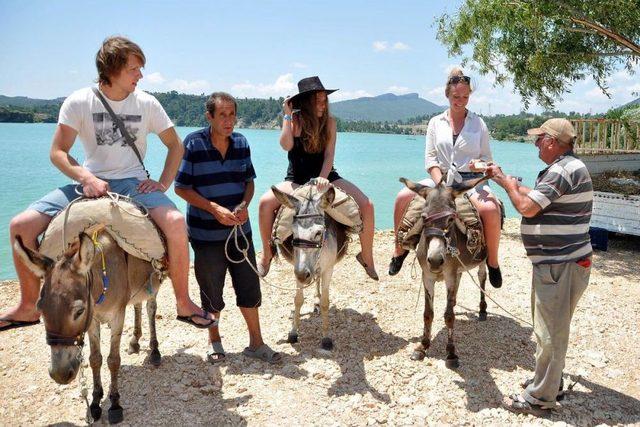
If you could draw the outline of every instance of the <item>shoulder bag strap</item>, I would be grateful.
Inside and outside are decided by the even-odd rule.
[[[126,129],[124,124],[122,120],[116,115],[106,100],[97,88],[93,87],[92,89],[94,93],[98,98],[101,102],[111,117],[112,121],[116,124],[126,142],[133,150],[135,154],[143,168],[148,178],[150,178],[150,175],[144,164],[141,156],[137,147],[134,142],[135,140]]]

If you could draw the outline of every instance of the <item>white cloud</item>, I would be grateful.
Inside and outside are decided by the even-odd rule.
[[[330,95],[330,102],[334,102],[352,99],[364,97],[372,97],[373,95],[367,91],[361,89],[359,90],[351,91],[347,91],[341,90],[334,93]]]
[[[308,65],[303,63],[297,62],[295,62],[291,65],[295,68],[300,69],[308,68]]]
[[[374,50],[378,52],[387,50],[388,48],[388,42],[384,41],[374,41],[372,45]]]
[[[398,86],[394,85],[387,88],[388,93],[389,92],[401,95],[402,94],[406,94],[410,92],[409,88],[404,86]]]
[[[410,49],[410,46],[405,43],[398,41],[392,44],[386,41],[374,41],[372,44],[373,50],[377,52],[390,51],[405,51]]]
[[[212,90],[212,86],[210,82],[203,79],[189,80],[177,78],[175,79],[168,79],[159,72],[154,72],[146,75],[144,77],[141,81],[141,87],[145,90],[162,92],[171,91],[176,91],[181,93],[194,94],[199,94],[208,92]]]
[[[297,93],[296,85],[293,81],[293,73],[288,73],[283,75],[278,76],[275,82],[266,84],[261,83],[255,84],[248,82],[240,83],[232,85],[231,91],[234,96],[243,97],[257,97],[261,98],[266,97],[277,97],[291,95]]]
[[[410,48],[408,45],[402,42],[397,42],[393,44],[392,49],[397,50],[409,50]]]

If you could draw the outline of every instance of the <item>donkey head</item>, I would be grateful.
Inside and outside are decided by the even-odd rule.
[[[295,211],[292,227],[293,243],[294,272],[298,281],[304,284],[310,283],[319,273],[321,252],[326,238],[325,227],[325,216],[324,209],[333,203],[335,196],[335,191],[333,187],[329,187],[327,191],[323,193],[309,191],[309,196],[301,199],[285,193],[272,186],[272,190],[279,202]]]
[[[24,245],[20,236],[16,236],[14,249],[28,268],[37,276],[44,279],[37,305],[38,310],[42,312],[48,343],[51,347],[51,363],[48,374],[59,384],[67,384],[74,379],[80,366],[83,337],[91,320],[92,306],[89,277],[91,268],[95,255],[95,248],[90,236],[81,232],[78,238],[57,262],[28,248]]]
[[[426,200],[422,216],[424,225],[422,233],[427,247],[427,262],[431,272],[437,274],[443,271],[448,244],[447,240],[453,231],[454,222],[457,215],[455,198],[490,178],[485,176],[469,182],[451,187],[445,186],[442,180],[434,187],[429,187],[403,178],[399,179],[410,189]]]

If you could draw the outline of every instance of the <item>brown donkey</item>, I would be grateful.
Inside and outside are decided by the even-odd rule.
[[[89,360],[93,375],[93,391],[90,411],[94,421],[101,417],[100,401],[104,397],[100,374],[102,359],[100,348],[100,323],[108,323],[111,333],[111,343],[107,362],[111,375],[109,395],[111,403],[108,414],[109,422],[116,423],[123,420],[123,410],[119,403],[118,376],[121,361],[120,346],[126,306],[133,303],[135,310],[134,335],[131,340],[129,350],[136,353],[139,349],[138,341],[141,335],[141,303],[146,300],[150,328],[151,364],[158,366],[161,360],[155,328],[156,296],[161,280],[160,274],[155,274],[151,263],[129,255],[121,249],[110,235],[105,232],[95,234],[93,239],[83,232],[59,260],[55,261],[24,246],[20,237],[16,237],[15,249],[29,268],[44,281],[37,306],[43,316],[47,341],[51,348],[51,363],[48,374],[59,384],[69,384],[76,376],[81,365],[85,331],[89,333],[90,349]]]
[[[476,257],[467,249],[467,236],[459,230],[455,223],[457,216],[455,198],[489,178],[483,177],[462,186],[453,188],[447,187],[441,182],[434,188],[415,183],[404,178],[399,178],[407,187],[425,199],[426,203],[422,215],[424,226],[416,251],[417,258],[422,270],[422,278],[425,294],[424,325],[423,337],[411,356],[412,360],[423,360],[431,342],[431,331],[434,315],[433,310],[434,286],[437,281],[444,280],[447,291],[447,303],[444,318],[448,333],[446,367],[457,368],[459,363],[455,350],[453,333],[455,317],[454,310],[462,272],[479,266],[478,276],[482,290],[484,290],[487,275],[486,266],[486,245]],[[479,320],[486,320],[486,305],[484,293],[481,292]]]

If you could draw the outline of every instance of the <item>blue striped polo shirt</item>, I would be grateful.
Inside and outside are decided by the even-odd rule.
[[[243,199],[247,184],[256,178],[250,155],[250,148],[247,140],[242,134],[233,132],[230,138],[230,142],[225,159],[221,154],[211,143],[211,131],[209,126],[188,135],[184,141],[184,155],[175,182],[176,188],[191,188],[205,198],[232,211]],[[211,213],[188,204],[187,209],[187,222],[189,238],[192,243],[199,244],[214,244],[224,243],[233,227],[224,225],[217,221]],[[252,229],[248,220],[242,227],[245,234],[250,235]]]
[[[522,218],[521,227],[522,240],[528,256],[533,264],[552,264],[576,261],[592,254],[589,233],[589,229],[593,200],[593,188],[590,175],[584,163],[570,152],[559,158],[540,173],[534,189],[529,192],[528,196],[541,207],[541,211],[532,218]]]

